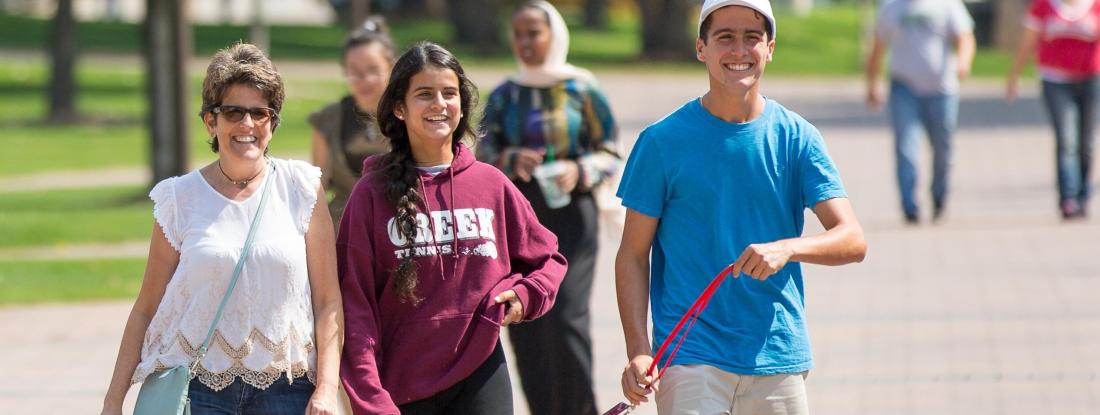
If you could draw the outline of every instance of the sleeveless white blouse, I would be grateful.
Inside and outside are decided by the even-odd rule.
[[[315,380],[316,357],[314,338],[314,323],[304,237],[317,199],[316,192],[322,171],[308,163],[271,158],[265,182],[244,202],[232,201],[216,191],[197,170],[184,175],[163,180],[152,189],[150,196],[154,203],[153,215],[169,242],[180,254],[180,260],[146,333],[139,363],[132,378],[132,383],[139,383],[156,370],[191,363],[198,353],[234,270],[266,183],[272,186],[263,217],[258,224],[250,254],[246,259],[237,284],[226,305],[208,350],[193,375],[213,390],[221,390],[237,379],[264,390],[284,373],[291,379],[303,376]]]

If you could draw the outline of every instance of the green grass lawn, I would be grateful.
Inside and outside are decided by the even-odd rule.
[[[4,193],[0,200],[0,248],[99,242],[117,242],[149,239],[152,228],[152,205],[143,186],[135,187],[120,187]]]
[[[779,9],[780,35],[775,62],[767,68],[771,75],[858,75],[861,70],[861,22],[866,18],[858,7],[837,5],[818,7],[810,16],[798,17]],[[600,31],[575,25],[571,28],[570,61],[581,66],[630,70],[683,70],[695,68],[693,61],[673,62],[640,62],[639,18],[629,13],[613,13],[608,27]],[[288,59],[337,61],[345,29],[332,26],[272,25],[270,29],[271,55],[276,61]],[[514,66],[508,45],[488,54],[475,54],[472,48],[454,45],[449,24],[442,20],[420,19],[391,19],[390,25],[393,36],[400,49],[420,40],[432,40],[451,47],[467,66]],[[80,50],[87,51],[134,54],[142,50],[140,25],[117,22],[82,22],[77,25]],[[31,50],[41,50],[47,46],[48,21],[34,18],[0,14],[0,48]],[[236,41],[248,38],[249,27],[240,25],[193,25],[194,52],[198,56],[206,56]],[[1002,75],[1005,66],[984,63],[987,58],[994,63],[1007,62],[1002,52],[980,53],[974,72],[979,76]],[[579,21],[579,16],[567,15],[569,21]],[[685,22],[686,32],[695,29]],[[691,50],[693,44],[684,44],[685,50]],[[499,18],[508,19],[505,11]]]
[[[0,177],[57,170],[80,170],[124,166],[146,166],[149,152],[146,122],[145,74],[144,67],[81,62],[77,68],[78,110],[88,120],[76,127],[44,124],[48,72],[45,62],[25,63],[6,58],[0,62],[0,149]],[[147,240],[152,227],[151,206],[145,185],[92,189],[0,193],[0,249],[31,246]],[[137,295],[145,259],[74,261],[0,261],[0,304],[123,298]],[[848,7],[822,7],[806,18],[780,15],[780,35],[774,62],[767,67],[770,76],[859,76],[862,72],[859,10]],[[571,63],[603,70],[636,71],[681,71],[703,77],[701,64],[693,61],[671,62],[639,61],[638,21],[630,16],[615,15],[607,30],[571,28]],[[343,94],[345,89],[335,70],[330,77],[286,78],[288,100],[282,114],[283,121],[272,142],[273,156],[307,155],[310,135],[306,115]],[[337,27],[275,26],[271,28],[271,53],[274,60],[315,60],[336,64],[345,30]],[[134,55],[141,49],[139,25],[120,23],[84,22],[78,26],[80,51]],[[42,51],[46,44],[48,21],[0,14],[0,49]],[[400,47],[425,39],[451,44],[448,25],[441,21],[390,21],[394,36]],[[195,55],[204,57],[248,35],[247,26],[195,26],[194,31]],[[488,55],[476,55],[463,48],[454,48],[467,68],[492,66],[511,68],[514,64],[507,47]],[[1007,54],[982,49],[974,65],[974,76],[1001,76],[1010,61]],[[194,115],[189,126],[192,165],[213,159],[200,119]],[[196,114],[200,104],[201,72],[191,77],[192,98],[188,114]],[[492,87],[482,86],[485,95]]]
[[[132,299],[136,297],[141,285],[145,263],[145,259],[129,259],[125,260],[63,261],[42,262],[38,261],[22,261],[0,262],[0,305],[6,305],[51,302],[70,302],[109,299]]]
[[[337,61],[346,31],[339,26],[270,25],[269,30],[272,57],[278,59],[318,59]],[[142,30],[139,24],[119,22],[78,22],[77,35],[79,48],[84,51],[137,54],[142,48]],[[48,46],[49,20],[0,13],[0,48],[42,50]],[[196,24],[192,26],[194,53],[201,56],[208,55],[230,44],[249,37],[249,27],[241,25],[216,25]],[[390,21],[394,41],[400,46],[407,46],[419,40],[433,40],[448,44],[451,37],[448,24],[444,21],[422,20],[407,21]],[[494,56],[507,58],[507,51],[503,49]]]
[[[42,121],[46,108],[45,89],[48,75],[44,64],[4,62],[0,67],[0,145],[9,150],[0,152],[0,175],[24,174],[54,170],[73,170],[122,166],[141,166],[147,163],[149,151],[145,113],[144,74],[135,68],[80,65],[78,71],[78,110],[89,121],[75,126],[48,125]],[[290,78],[285,80],[289,98],[282,112],[283,122],[275,135],[272,145],[272,155],[281,156],[308,154],[311,131],[306,119],[309,113],[340,96],[344,87],[339,80],[302,80]],[[208,139],[198,115],[190,119],[190,149],[193,162],[200,163],[214,158],[207,145]],[[191,85],[193,91],[189,114],[196,114],[201,104],[201,78],[192,78]]]
[[[0,63],[0,143],[9,151],[0,152],[0,176],[56,170],[146,165],[149,153],[146,123],[145,73],[142,67],[83,62],[78,67],[78,110],[90,121],[78,126],[45,125],[42,121],[46,110],[45,89],[49,78],[45,62],[21,63],[8,60]],[[808,17],[779,16],[783,23],[774,61],[767,68],[769,76],[859,76],[862,70],[860,41],[861,13],[853,7],[821,7]],[[343,94],[344,88],[334,67],[343,30],[335,27],[277,26],[272,28],[272,53],[275,59],[310,59],[333,63],[332,77],[286,78],[288,99],[282,115],[284,120],[271,147],[274,156],[307,155],[310,129],[304,119],[312,111]],[[701,74],[699,62],[638,62],[637,20],[617,15],[607,30],[573,29],[571,61],[584,66],[623,71],[677,71]],[[133,53],[139,49],[137,26],[123,23],[87,23],[80,24],[82,50]],[[44,46],[46,21],[0,14],[0,48],[36,49]],[[208,54],[248,34],[245,26],[197,26],[195,31],[197,55]],[[391,21],[398,43],[407,44],[420,39],[450,39],[446,23],[438,21]],[[1002,76],[1009,61],[1008,54],[982,49],[974,65],[974,76]],[[201,123],[196,115],[189,123],[193,166],[213,159]],[[489,56],[461,55],[469,68],[481,65],[513,66],[508,50]],[[188,114],[196,113],[200,104],[201,72],[191,78],[192,100]],[[483,85],[483,94],[492,89]]]

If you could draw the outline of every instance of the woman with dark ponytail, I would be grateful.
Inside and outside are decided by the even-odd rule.
[[[330,214],[338,227],[347,199],[357,181],[361,177],[363,161],[371,155],[382,154],[389,150],[387,141],[381,133],[373,116],[382,93],[388,82],[388,77],[395,59],[394,43],[391,39],[384,18],[373,16],[365,21],[360,28],[349,34],[345,40],[340,61],[349,93],[337,101],[329,104],[309,116],[308,120],[313,128],[311,144],[313,163],[322,170],[322,183],[334,195],[329,204]]]
[[[537,318],[549,311],[566,270],[565,260],[557,251],[557,238],[539,223],[528,201],[497,168],[477,161],[462,140],[475,137],[469,121],[476,105],[477,92],[454,55],[438,45],[423,41],[398,58],[377,108],[377,122],[383,135],[390,140],[391,152],[365,160],[364,174],[349,198],[337,241],[339,271],[344,298],[347,334],[341,374],[355,414],[511,414],[513,410],[510,380],[499,339],[500,327]]]

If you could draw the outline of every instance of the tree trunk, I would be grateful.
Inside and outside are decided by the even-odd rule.
[[[393,14],[403,17],[407,17],[416,16],[428,7],[428,1],[424,0],[402,0],[397,3]]]
[[[856,40],[860,46],[860,61],[861,65],[865,63],[869,57],[874,39],[874,30],[875,20],[877,16],[877,0],[859,0],[860,31]]]
[[[799,16],[805,16],[809,15],[812,11],[814,7],[814,0],[792,0],[791,3],[792,8],[795,14]]]
[[[447,4],[446,0],[400,0],[397,4],[393,14],[401,17],[422,18],[445,19],[447,16]]]
[[[994,45],[999,49],[1003,51],[1014,51],[1022,31],[1022,22],[1029,0],[999,0],[994,3],[994,19],[995,23],[994,32]]]
[[[234,24],[233,11],[232,7],[234,0],[221,0],[220,4],[221,14],[221,24],[226,25],[230,25]]]
[[[51,81],[49,87],[49,109],[48,120],[52,123],[71,123],[77,120],[75,101],[76,88],[74,71],[76,56],[76,23],[74,19],[71,0],[58,0],[56,13],[51,30],[50,53],[52,64]]]
[[[642,46],[641,57],[645,59],[668,60],[674,60],[694,57],[694,39],[697,34],[695,30],[687,30],[689,12],[695,10],[693,6],[695,2],[690,0],[638,0],[642,23]]]
[[[349,31],[356,31],[370,15],[370,0],[348,0],[349,4]]]
[[[448,2],[448,10],[455,34],[454,38],[457,43],[473,47],[475,52],[481,54],[487,54],[501,50],[504,44],[501,38],[501,31],[500,20],[495,12],[505,5],[501,0],[468,0],[460,2]]]
[[[116,22],[121,20],[121,11],[119,5],[119,0],[106,0],[104,15],[104,20],[111,22]]]
[[[606,28],[608,24],[608,0],[584,0],[584,26],[588,28],[599,29]]]
[[[250,42],[270,55],[270,40],[268,28],[266,25],[263,14],[263,0],[252,0],[252,20],[250,28]]]
[[[149,100],[148,111],[151,139],[151,160],[154,184],[166,178],[186,173],[188,156],[188,124],[193,114],[188,111],[187,61],[191,51],[191,31],[186,22],[187,0],[147,0],[147,16],[145,24],[145,53],[147,64]]]

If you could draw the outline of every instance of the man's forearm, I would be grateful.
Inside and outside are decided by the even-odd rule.
[[[840,224],[820,234],[795,238],[788,240],[793,252],[790,260],[794,261],[824,265],[842,265],[854,262],[861,262],[864,258],[866,251],[866,243],[859,225],[845,224]]]
[[[960,78],[969,76],[971,69],[972,63],[976,50],[976,42],[973,33],[969,32],[958,35],[956,43],[958,74]]]
[[[649,269],[648,258],[620,253],[616,260],[616,290],[620,317],[623,328],[627,351],[629,357],[645,354],[653,354],[648,335],[647,324],[649,277]]]
[[[866,82],[868,90],[873,89],[878,80],[881,70],[882,56],[884,52],[883,46],[878,39],[874,40],[865,65],[865,70]]]

